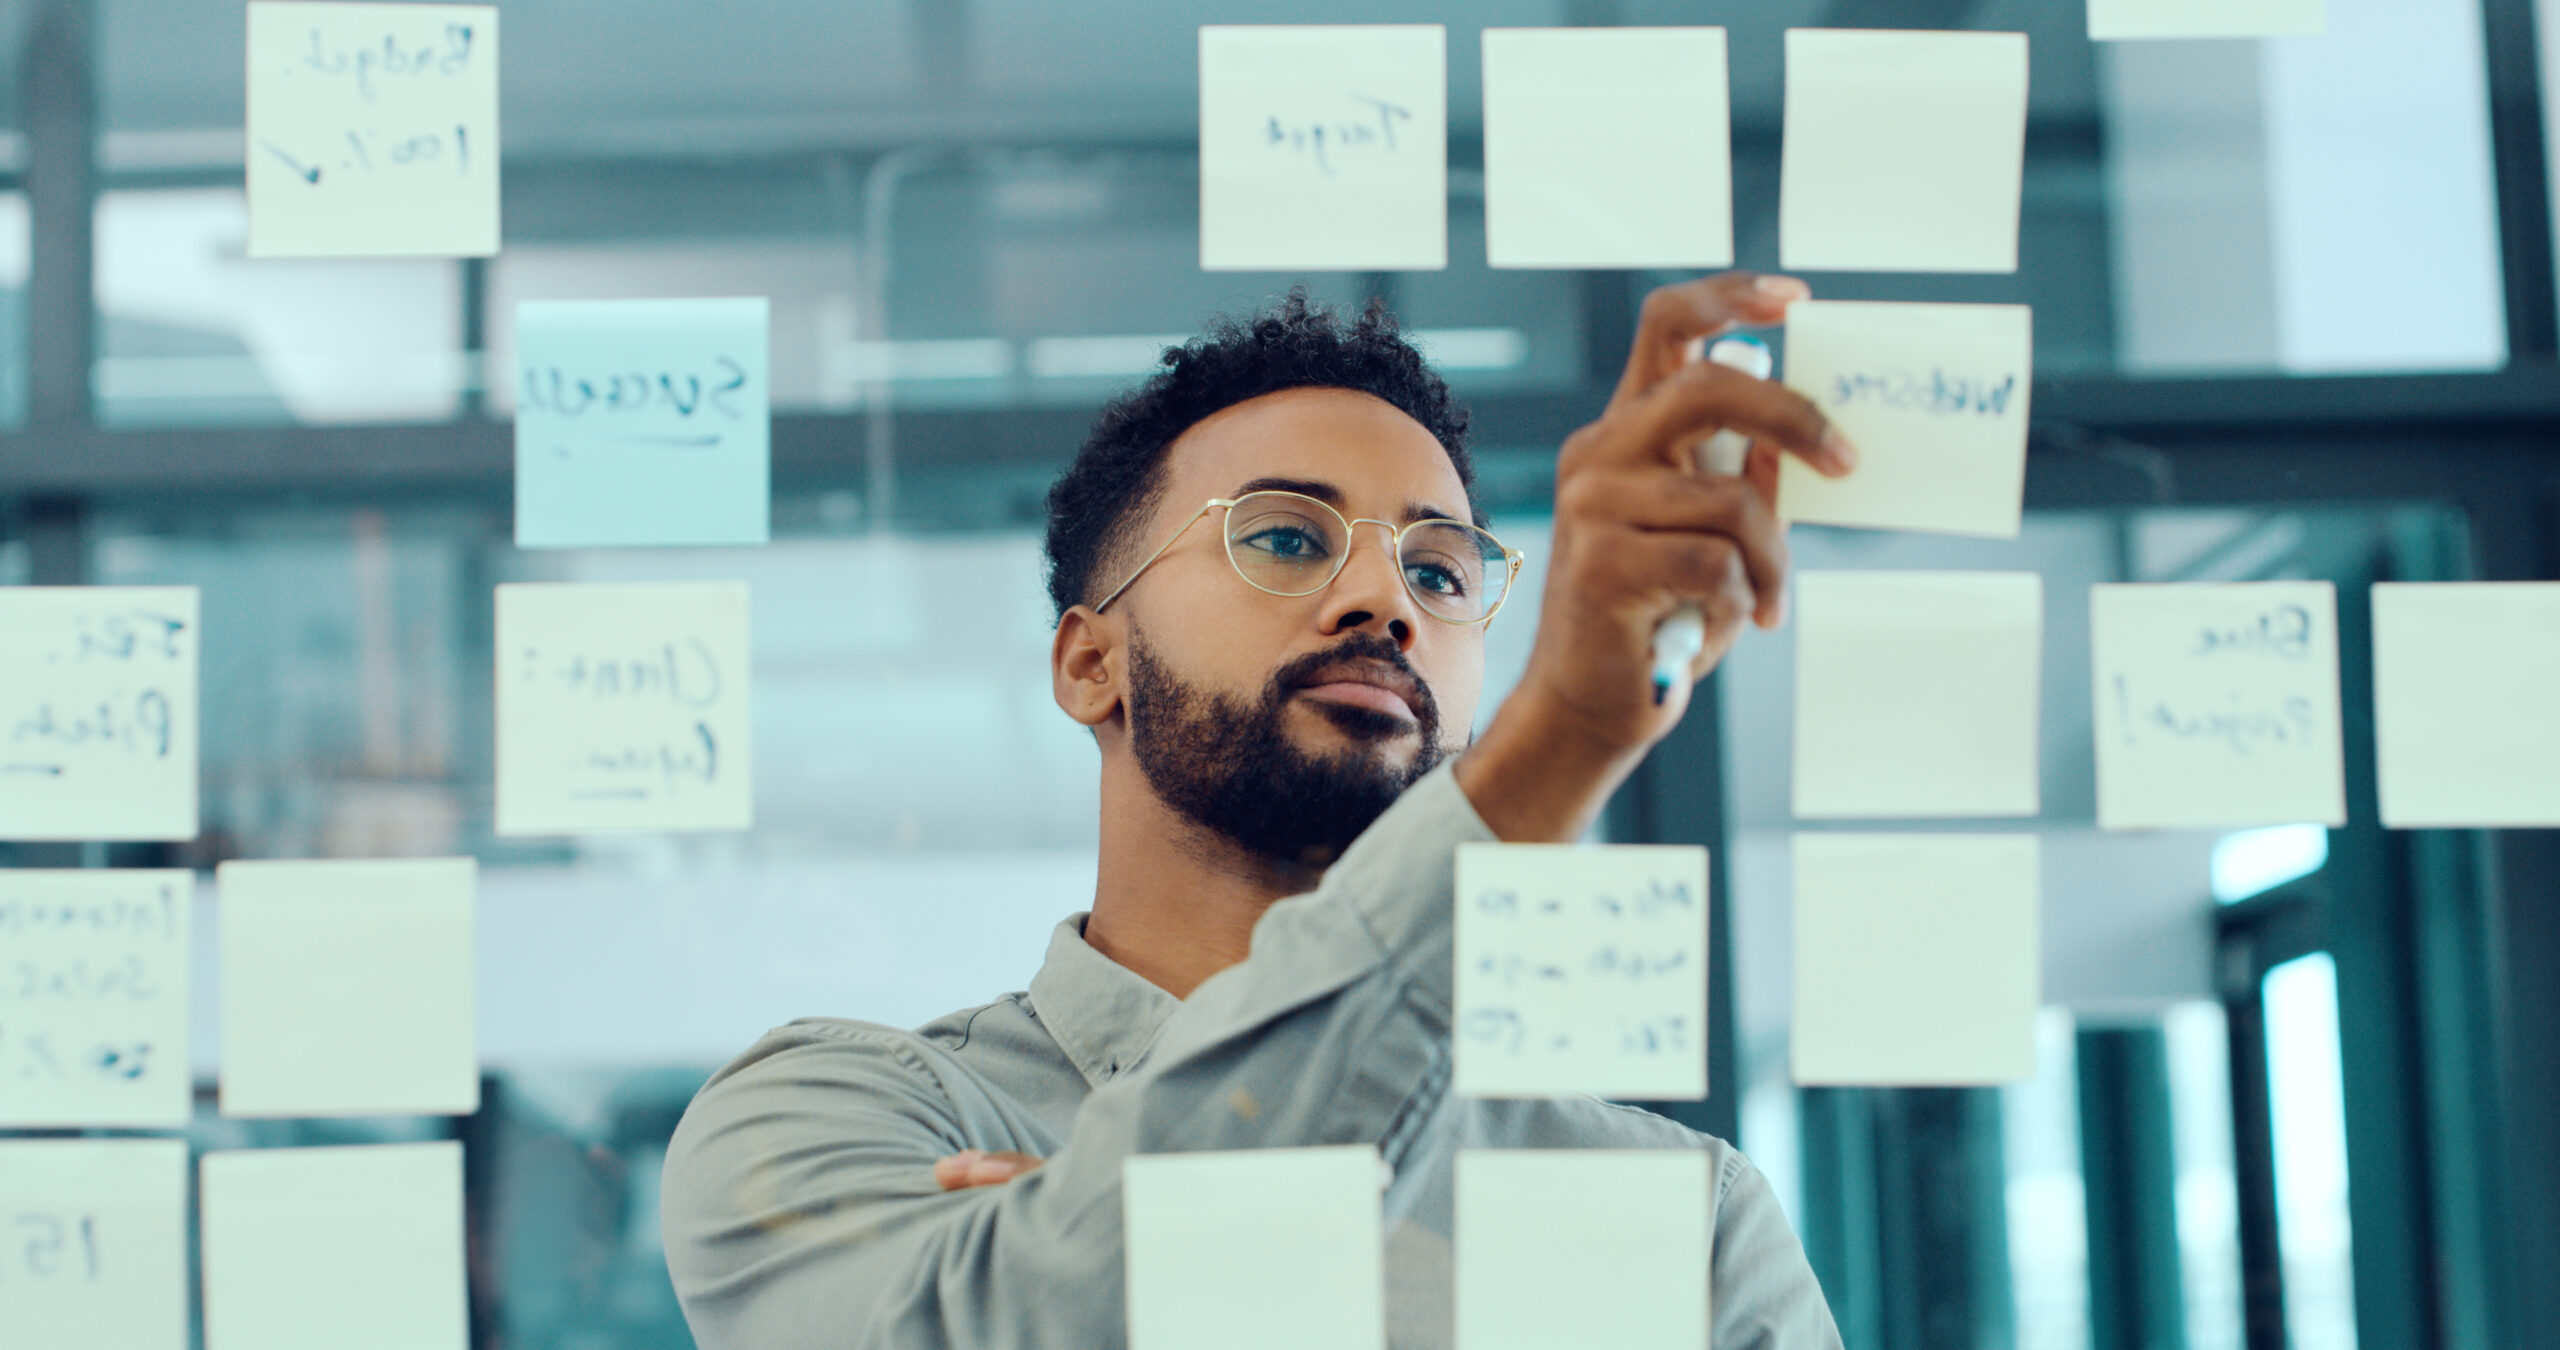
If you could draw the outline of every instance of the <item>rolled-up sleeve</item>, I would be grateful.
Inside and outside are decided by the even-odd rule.
[[[1131,1154],[1294,1145],[1373,1144],[1396,1163],[1447,1094],[1453,847],[1493,839],[1444,765],[1418,783],[1344,854],[1315,891],[1274,904],[1256,927],[1249,959],[1206,982],[1172,1014],[1140,1069],[1096,1089],[1077,1113],[1071,1135],[1040,1168],[1004,1185],[943,1193],[930,1175],[935,1159],[972,1144],[958,1099],[968,1091],[921,1041],[887,1029],[779,1031],[703,1088],[669,1146],[662,1211],[669,1270],[703,1350],[1104,1348],[1125,1342],[1120,1179]]]

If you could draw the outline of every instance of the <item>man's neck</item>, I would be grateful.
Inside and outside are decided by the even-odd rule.
[[[1096,895],[1084,937],[1098,952],[1177,997],[1185,998],[1210,976],[1247,958],[1255,923],[1275,901],[1314,889],[1323,869],[1283,866],[1247,853],[1163,804],[1132,766],[1118,782],[1106,771]]]

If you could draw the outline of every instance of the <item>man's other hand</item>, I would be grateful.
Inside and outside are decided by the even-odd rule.
[[[1559,455],[1551,552],[1536,641],[1524,677],[1458,769],[1461,787],[1498,836],[1517,843],[1577,839],[1643,753],[1676,725],[1689,700],[1685,681],[1657,705],[1651,682],[1652,633],[1675,610],[1692,605],[1705,617],[1705,645],[1689,671],[1694,682],[1721,660],[1749,621],[1775,628],[1782,618],[1789,555],[1773,507],[1780,455],[1794,454],[1825,475],[1840,476],[1854,468],[1855,450],[1810,401],[1782,385],[1684,355],[1693,341],[1783,320],[1787,305],[1810,294],[1799,280],[1736,272],[1656,290],[1647,297],[1624,374],[1603,414],[1569,438]],[[1702,474],[1695,465],[1695,447],[1725,428],[1752,438],[1751,452],[1741,476]]]
[[[934,1178],[944,1190],[949,1191],[1003,1183],[1039,1167],[1044,1160],[1023,1153],[1006,1151],[987,1151],[971,1149],[941,1158],[934,1165]]]

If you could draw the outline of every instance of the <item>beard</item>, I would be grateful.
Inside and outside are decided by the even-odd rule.
[[[1372,658],[1414,675],[1394,642],[1361,632],[1323,651],[1293,661],[1276,673],[1257,700],[1229,696],[1185,683],[1133,633],[1128,711],[1133,754],[1154,793],[1176,812],[1254,857],[1293,867],[1327,867],[1409,787],[1443,759],[1436,702],[1415,675],[1417,725],[1376,710],[1327,702],[1310,705],[1359,744],[1328,753],[1311,753],[1290,739],[1284,723],[1288,703],[1305,681],[1334,661]],[[1410,732],[1420,740],[1410,763],[1399,769],[1388,759],[1387,744]]]

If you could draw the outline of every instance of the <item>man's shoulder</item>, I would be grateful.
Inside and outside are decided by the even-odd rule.
[[[1535,1148],[1693,1148],[1707,1152],[1711,1172],[1721,1182],[1729,1179],[1727,1174],[1743,1165],[1742,1155],[1728,1142],[1692,1129],[1656,1112],[1583,1095],[1522,1099],[1483,1099],[1476,1106],[1485,1114],[1484,1133],[1504,1147]]]
[[[986,1004],[961,1009],[911,1029],[863,1020],[837,1017],[803,1017],[772,1029],[709,1078],[701,1092],[706,1095],[729,1084],[776,1074],[797,1077],[815,1072],[824,1075],[920,1077],[937,1083],[954,1069],[954,1053],[965,1050],[975,1037],[994,1032],[1003,1019],[1002,1010],[1021,1001],[1020,994],[1010,994]],[[983,1022],[990,1013],[999,1016],[996,1025]]]

